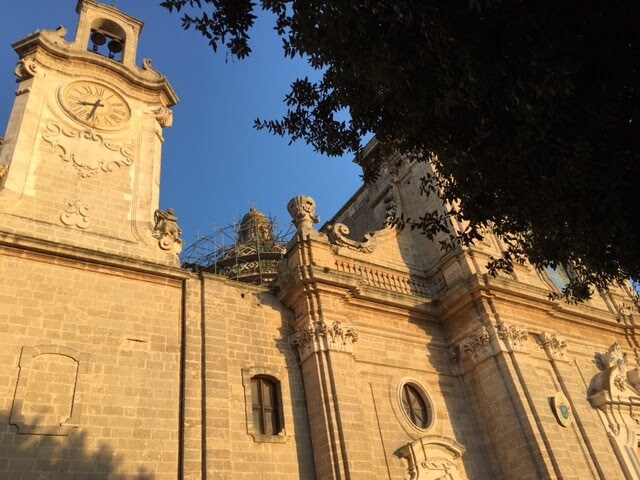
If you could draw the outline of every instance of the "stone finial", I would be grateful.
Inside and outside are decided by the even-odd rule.
[[[173,250],[176,254],[181,251],[183,242],[180,238],[182,231],[177,224],[178,219],[173,209],[170,208],[165,211],[159,209],[155,211],[154,217],[155,223],[153,231],[153,236],[158,239],[160,248],[164,250]]]
[[[314,230],[314,225],[320,221],[319,217],[315,216],[316,204],[312,198],[307,196],[297,196],[289,201],[287,208],[293,219],[293,223],[300,234],[307,233]]]

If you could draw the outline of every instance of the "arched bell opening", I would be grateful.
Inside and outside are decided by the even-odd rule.
[[[97,19],[92,23],[89,41],[88,50],[92,52],[109,58],[122,63],[124,49],[126,42],[126,34],[123,28],[114,21],[107,19]]]

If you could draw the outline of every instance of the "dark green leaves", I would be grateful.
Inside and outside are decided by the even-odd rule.
[[[424,180],[424,194],[438,193],[448,205],[461,205],[461,210],[427,211],[418,219],[402,221],[432,237],[449,232],[443,247],[473,242],[488,225],[505,240],[508,251],[489,265],[491,270],[508,269],[527,258],[541,269],[550,263],[572,265],[577,280],[566,292],[570,297],[583,298],[589,294],[588,283],[602,289],[613,281],[640,277],[640,205],[636,192],[640,179],[640,2],[568,2],[545,0],[533,3],[520,0],[395,0],[331,1],[309,0],[261,0],[260,7],[277,15],[274,27],[282,39],[285,56],[303,55],[312,67],[323,73],[320,81],[296,80],[286,98],[287,113],[281,120],[256,120],[256,127],[295,140],[302,139],[329,156],[353,152],[364,167],[365,180],[376,179],[382,159],[392,151],[431,161],[439,175]],[[215,49],[222,45],[238,59],[250,54],[248,39],[258,6],[249,0],[172,0],[160,4],[171,11],[184,11],[183,26],[197,29]],[[372,155],[362,160],[359,138],[373,131],[381,145]],[[449,218],[470,226],[460,234],[451,233]]]

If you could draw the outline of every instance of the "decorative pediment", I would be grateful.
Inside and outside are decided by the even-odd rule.
[[[408,472],[411,480],[460,480],[464,477],[460,473],[462,469],[461,458],[466,450],[464,446],[452,439],[443,436],[433,435],[428,435],[400,448],[396,453],[399,457],[407,459],[408,465]]]
[[[624,478],[640,478],[640,462],[637,455],[638,441],[638,432],[640,428],[640,376],[638,368],[630,368],[627,356],[620,345],[616,342],[605,352],[595,354],[595,363],[601,371],[594,376],[589,386],[588,395],[589,402],[597,411],[607,431],[607,435],[618,459],[626,474]]]
[[[596,365],[602,370],[594,376],[590,383],[588,391],[588,399],[591,405],[599,410],[606,422],[610,434],[615,440],[629,425],[640,426],[640,373],[637,368],[630,368],[627,356],[618,343],[614,343],[607,352],[595,354]]]

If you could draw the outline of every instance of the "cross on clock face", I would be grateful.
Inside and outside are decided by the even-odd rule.
[[[89,81],[76,81],[67,85],[62,91],[61,102],[66,111],[76,120],[93,128],[107,130],[114,130],[122,128],[130,118],[131,114],[130,109],[123,97],[111,88],[105,85]]]

